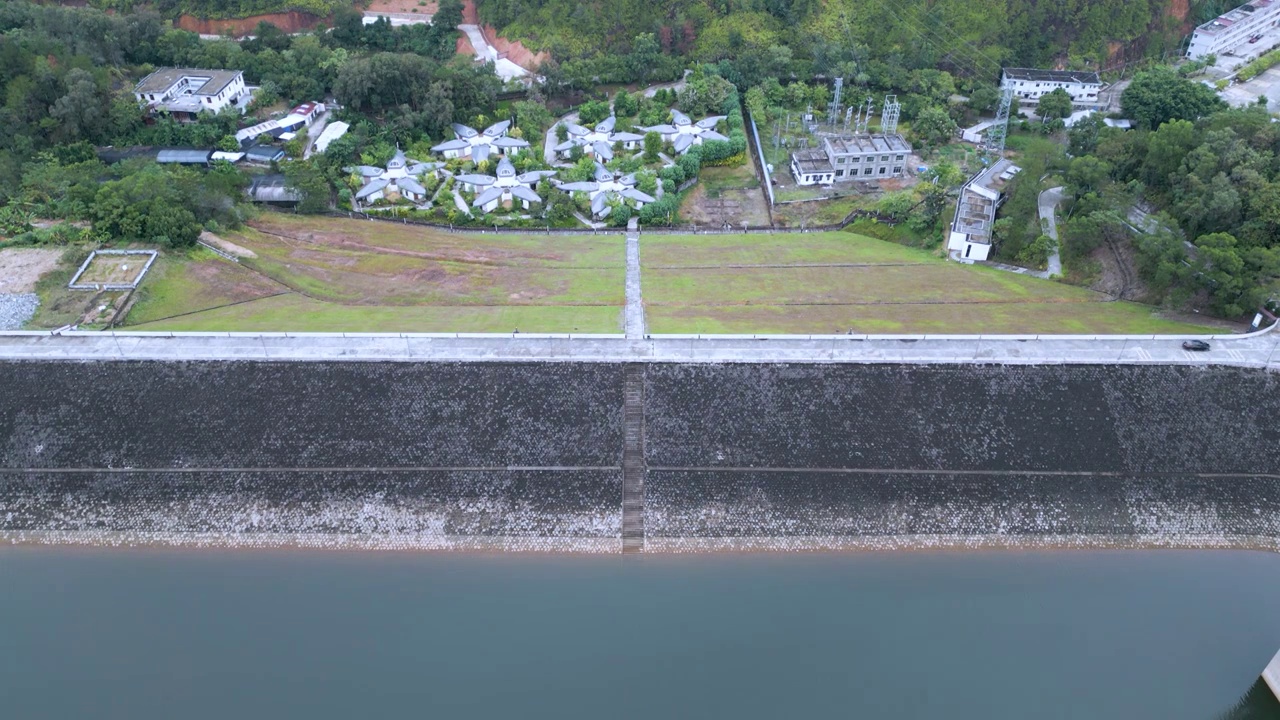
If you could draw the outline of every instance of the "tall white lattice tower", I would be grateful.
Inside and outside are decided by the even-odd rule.
[[[882,134],[892,134],[896,133],[899,117],[900,109],[900,105],[896,99],[896,94],[886,96],[882,113],[881,130]]]
[[[828,109],[828,122],[834,125],[837,123],[842,108],[841,103],[842,97],[843,77],[837,77],[834,82],[834,88],[833,99]]]
[[[988,128],[984,137],[983,154],[993,161],[1000,158],[1004,151],[1013,96],[1013,87],[1002,88],[1001,98],[994,124]]]

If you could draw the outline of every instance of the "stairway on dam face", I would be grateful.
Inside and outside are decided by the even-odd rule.
[[[644,384],[645,364],[633,363],[626,366],[624,381],[624,410],[623,493],[622,536],[624,552],[642,552],[644,548]]]

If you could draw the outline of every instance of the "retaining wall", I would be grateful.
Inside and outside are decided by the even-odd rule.
[[[1280,425],[1280,375],[1258,369],[1196,366],[699,364],[643,364],[644,549],[653,552],[960,547],[1245,547],[1280,550],[1280,468],[1269,451],[1272,429]],[[0,539],[8,542],[596,552],[621,552],[624,365],[613,363],[71,362],[0,362]]]

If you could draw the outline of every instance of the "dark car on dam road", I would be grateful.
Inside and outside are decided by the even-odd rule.
[[[1182,343],[1182,349],[1190,351],[1206,351],[1210,350],[1210,344],[1202,340],[1189,340]]]

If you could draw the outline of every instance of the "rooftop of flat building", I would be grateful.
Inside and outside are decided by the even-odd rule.
[[[1270,9],[1273,4],[1273,0],[1252,0],[1252,1],[1229,11],[1199,26],[1197,32],[1209,34],[1215,34],[1224,30],[1239,22],[1248,19],[1253,13],[1263,10]]]
[[[821,150],[803,150],[793,153],[793,162],[802,174],[812,174],[835,173],[825,152]]]
[[[845,155],[890,152],[907,153],[913,149],[901,134],[856,134],[853,135],[826,137],[824,141],[830,145],[833,153],[837,155]]]
[[[1049,70],[1022,68],[1004,68],[1003,71],[1005,76],[1011,79],[1044,82],[1066,82],[1086,84],[1102,84],[1096,72],[1065,70]]]
[[[135,93],[163,93],[184,78],[204,80],[203,84],[194,90],[194,94],[203,95],[217,95],[243,73],[238,70],[226,70],[179,68],[161,68],[144,77],[135,88]]]

